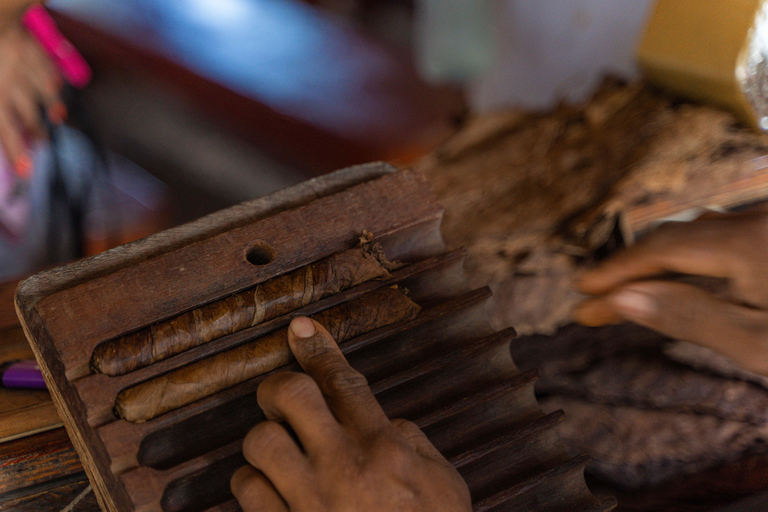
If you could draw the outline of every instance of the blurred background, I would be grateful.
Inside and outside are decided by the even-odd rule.
[[[651,3],[647,0],[618,0],[607,4],[596,0],[476,0],[177,0],[51,0],[46,5],[61,30],[93,68],[93,81],[81,91],[63,91],[69,111],[67,126],[56,126],[47,137],[30,137],[28,143],[34,166],[28,178],[15,178],[10,166],[0,189],[0,279],[14,278],[63,261],[94,253],[342,167],[377,160],[405,166],[431,151],[462,126],[466,116],[513,107],[544,110],[561,101],[578,102],[588,97],[606,73],[628,78],[635,75],[634,51]]]

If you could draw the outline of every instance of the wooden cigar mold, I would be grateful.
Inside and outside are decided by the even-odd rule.
[[[493,332],[484,310],[490,291],[468,289],[463,272],[463,251],[447,252],[440,234],[442,210],[422,176],[379,163],[341,170],[90,258],[33,276],[20,285],[16,298],[17,310],[57,406],[103,509],[110,512],[230,511],[239,509],[229,490],[229,477],[244,461],[241,454],[242,438],[263,416],[256,402],[256,389],[267,373],[223,387],[187,404],[133,422],[120,417],[116,405],[121,393],[193,366],[222,360],[221,355],[284,329],[297,313],[327,319],[335,307],[350,310],[367,301],[388,309],[386,293],[408,293],[404,315],[370,326],[339,344],[352,365],[365,375],[388,416],[414,420],[465,478],[471,491],[475,510],[603,511],[612,509],[616,501],[592,497],[583,481],[584,455],[569,457],[558,439],[556,427],[563,414],[543,414],[532,391],[537,372],[519,372],[508,353],[514,331]],[[315,298],[294,311],[230,332],[224,329],[202,343],[188,343],[182,351],[171,350],[158,360],[148,359],[126,371],[99,372],[94,365],[94,353],[107,368],[111,351],[97,347],[173,319],[227,299],[259,285],[355,247],[364,231],[372,232],[389,260],[401,263],[385,275]],[[282,369],[300,370],[295,361],[277,359]]]

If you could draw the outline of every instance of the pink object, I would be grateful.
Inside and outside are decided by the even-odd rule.
[[[83,88],[88,85],[92,77],[92,72],[90,67],[82,56],[77,50],[61,33],[52,18],[42,6],[36,5],[27,10],[21,21],[27,29],[40,43],[49,55],[67,81],[75,88]]]

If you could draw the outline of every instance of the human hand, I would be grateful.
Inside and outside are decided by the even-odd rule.
[[[63,82],[53,64],[34,38],[22,29],[20,25],[16,24],[0,32],[0,140],[6,156],[19,175],[24,176],[31,170],[31,161],[25,140],[29,136],[44,136],[45,132],[41,115],[40,105],[54,124],[61,124],[67,116],[66,108],[60,96],[60,92]]]
[[[389,512],[428,511],[459,512],[472,511],[469,492],[462,478],[413,423],[402,420],[389,420],[375,399],[364,377],[349,366],[328,332],[318,323],[304,317],[293,320],[288,334],[290,347],[306,374],[281,373],[270,376],[259,386],[257,399],[268,420],[255,426],[244,439],[243,452],[250,465],[239,469],[231,479],[232,490],[244,511],[280,511]],[[286,422],[296,433],[300,446],[280,423]]]
[[[595,297],[580,304],[572,314],[576,321],[588,327],[630,321],[653,329],[676,339],[692,342],[715,350],[731,358],[748,370],[768,376],[768,207],[736,214],[708,214],[690,223],[666,223],[635,245],[581,276],[576,285],[580,290]],[[728,283],[728,297],[720,297],[694,286],[662,279],[669,272],[684,274],[725,278]]]

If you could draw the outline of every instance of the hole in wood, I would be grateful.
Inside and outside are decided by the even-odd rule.
[[[246,250],[246,260],[250,263],[256,266],[262,266],[271,262],[274,258],[274,252],[270,246],[263,242],[258,242]]]

